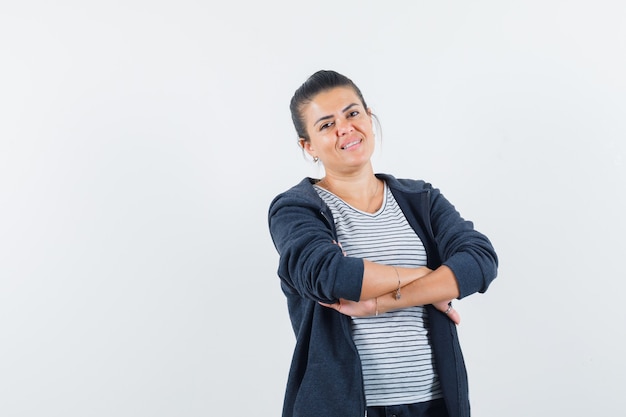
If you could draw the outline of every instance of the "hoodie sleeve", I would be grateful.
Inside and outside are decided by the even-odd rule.
[[[358,301],[360,297],[364,268],[363,260],[358,258],[345,257],[340,247],[335,242],[333,222],[330,213],[323,214],[321,200],[308,199],[291,192],[286,192],[276,197],[270,205],[268,217],[270,234],[279,256],[278,275],[282,281],[284,290],[297,293],[302,297],[316,301],[333,302],[340,298]]]
[[[431,189],[431,223],[442,263],[450,268],[455,274],[460,290],[460,299],[476,292],[484,293],[497,274],[498,259],[492,244],[486,236],[474,229],[473,223],[462,218],[453,205],[436,189]]]

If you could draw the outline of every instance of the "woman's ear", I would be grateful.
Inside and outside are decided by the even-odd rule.
[[[299,143],[303,150],[304,150],[313,158],[315,158],[314,151],[314,150],[311,146],[311,142],[303,138],[299,138]]]

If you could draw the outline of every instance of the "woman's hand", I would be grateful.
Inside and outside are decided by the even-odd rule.
[[[343,314],[353,317],[361,317],[372,316],[376,314],[376,299],[370,299],[357,302],[349,300],[344,299],[340,299],[338,302],[330,304],[320,302],[320,304],[326,307],[334,309]]]
[[[433,306],[438,310],[446,314],[450,320],[452,320],[456,325],[460,324],[460,314],[452,306],[452,301],[441,301],[443,302],[433,303]]]

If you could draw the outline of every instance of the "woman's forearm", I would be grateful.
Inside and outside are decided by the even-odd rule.
[[[382,296],[389,293],[394,293],[401,286],[401,294],[405,291],[402,288],[412,284],[417,280],[427,275],[431,270],[425,267],[415,268],[409,268],[397,267],[386,265],[364,260],[364,269],[363,280],[360,299],[365,300]]]
[[[431,272],[430,272],[402,287],[400,291],[401,296],[398,300],[393,290],[381,296],[377,296],[376,302],[379,313],[382,313],[406,307],[424,305],[447,301],[457,298],[460,295],[457,281],[454,274],[451,269],[446,266],[442,266]]]

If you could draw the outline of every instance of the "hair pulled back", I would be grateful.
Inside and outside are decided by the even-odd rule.
[[[335,71],[329,70],[320,70],[311,75],[295,92],[290,103],[290,108],[292,120],[298,137],[308,141],[310,140],[302,113],[304,106],[311,102],[318,94],[337,87],[347,87],[352,88],[359,98],[364,108],[367,109],[367,105],[359,88],[355,85],[351,79]]]

